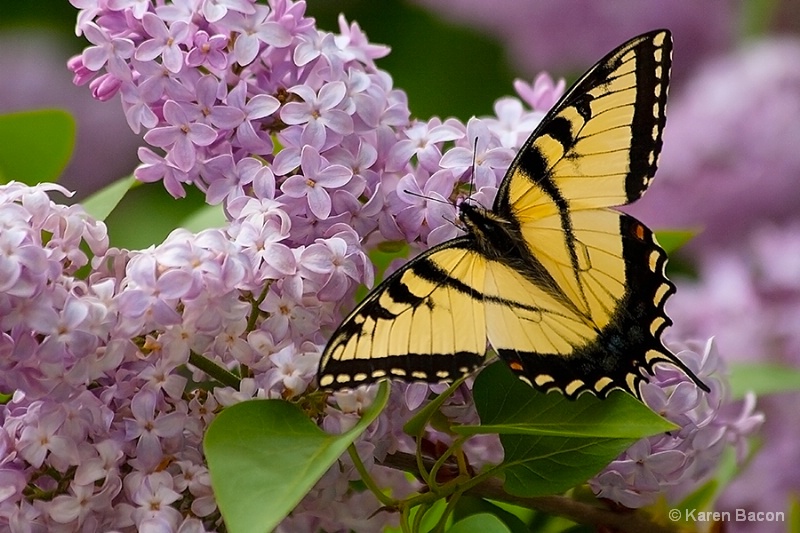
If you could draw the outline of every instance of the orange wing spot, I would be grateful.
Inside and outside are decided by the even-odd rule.
[[[645,233],[644,228],[641,224],[637,224],[635,230],[635,234],[636,236],[639,240],[643,240],[644,238]]]
[[[515,371],[523,371],[523,366],[518,362],[514,361],[509,363],[510,368]]]

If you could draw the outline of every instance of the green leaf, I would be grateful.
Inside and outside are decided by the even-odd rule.
[[[656,237],[659,244],[669,255],[684,245],[698,234],[699,230],[690,230],[660,230],[656,232]]]
[[[734,399],[743,398],[747,392],[754,392],[757,396],[787,392],[800,391],[800,369],[793,367],[772,363],[735,363],[730,365],[731,369],[730,380],[731,394]]]
[[[32,185],[42,182],[56,182],[69,160],[74,146],[75,136],[75,122],[71,115],[63,110],[51,109],[13,113],[0,116],[0,183],[7,183],[13,180]]]
[[[501,361],[483,370],[476,379],[473,391],[475,403],[482,422],[483,431],[471,426],[453,427],[455,432],[471,434],[488,430],[499,434],[505,452],[504,461],[498,468],[505,474],[505,489],[511,494],[528,497],[559,493],[587,480],[598,472],[631,444],[640,438],[675,429],[674,425],[663,419],[632,397],[624,393],[613,393],[603,401],[587,393],[572,401],[559,394],[541,394],[518,380]]]
[[[515,435],[529,435],[637,439],[658,433],[674,430],[677,426],[659,416],[629,394],[620,391],[612,392],[604,401],[587,393],[572,401],[557,393],[544,394],[534,390],[517,379],[501,361],[483,370],[476,380],[475,401],[479,408],[482,424],[478,426],[454,426],[453,431],[465,435],[492,433]]]
[[[199,232],[206,229],[213,228],[221,228],[227,225],[227,221],[221,205],[209,205],[205,204],[185,218],[183,220],[180,225],[185,228],[193,232]]]
[[[490,501],[480,498],[468,495],[463,495],[459,499],[454,511],[453,516],[454,521],[459,522],[467,517],[487,513],[497,518],[509,529],[511,533],[529,533],[530,531],[526,523],[518,516]],[[525,512],[527,517],[532,516],[533,512],[531,510],[513,506],[518,512]]]
[[[204,438],[204,448],[208,462],[213,490],[228,531],[232,533],[265,533],[273,530],[292,510],[315,484],[377,416],[385,406],[388,399],[388,385],[382,382],[373,404],[366,411],[357,425],[342,435],[330,435],[321,430],[295,405],[281,400],[256,400],[240,403],[223,410],[210,426]]]
[[[500,519],[489,513],[481,513],[472,515],[455,523],[448,531],[448,533],[473,533],[477,531],[484,533],[511,533],[511,531]]]
[[[129,191],[105,220],[113,246],[135,250],[162,243],[168,234],[180,226],[184,219],[205,205],[205,195],[195,187],[188,187],[184,198],[173,198],[164,188],[162,183],[139,183]]]
[[[133,175],[119,179],[112,183],[97,191],[81,202],[85,210],[97,220],[105,220],[132,187],[136,186],[139,183]]]

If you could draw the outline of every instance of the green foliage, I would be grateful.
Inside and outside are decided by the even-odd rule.
[[[743,398],[747,392],[752,392],[759,396],[787,392],[800,391],[800,369],[774,363],[737,363],[731,365],[730,385],[732,398]]]
[[[657,240],[661,247],[669,254],[673,253],[684,245],[700,232],[697,230],[660,230],[656,232]]]
[[[634,398],[624,393],[612,393],[605,401],[586,394],[571,402],[562,395],[538,393],[518,380],[503,363],[495,363],[480,373],[475,382],[473,390],[475,403],[482,422],[481,426],[464,426],[452,428],[460,434],[469,434],[490,432],[499,434],[505,453],[504,461],[499,468],[505,476],[505,490],[511,494],[526,497],[560,493],[586,480],[597,473],[631,444],[640,438],[675,429],[674,425],[664,420]]]
[[[471,533],[475,532],[490,533],[511,533],[511,530],[498,518],[492,514],[486,513],[482,513],[472,515],[455,523],[448,531],[448,533]]]
[[[69,160],[75,141],[75,122],[70,114],[62,110],[50,109],[15,113],[0,115],[0,183],[7,183],[11,181],[17,181],[32,185],[43,182],[56,182]]]
[[[122,200],[129,190],[138,184],[138,183],[132,175],[120,179],[106,186],[82,201],[81,203],[86,211],[91,215],[98,220],[105,220],[114,209]]]
[[[454,512],[453,517],[456,527],[460,524],[468,523],[469,518],[489,515],[494,517],[502,523],[505,531],[512,533],[527,533],[530,531],[526,523],[519,517],[494,503],[484,499],[466,495],[460,498]],[[451,529],[450,532],[454,531],[456,529]],[[472,531],[480,530],[477,528]]]
[[[227,226],[227,221],[221,205],[204,205],[190,214],[180,223],[180,227],[185,228],[193,232],[199,232],[205,229],[214,228],[221,228]]]
[[[113,246],[131,249],[142,249],[152,245],[161,243],[170,232],[179,227],[191,215],[206,206],[203,193],[194,188],[187,188],[186,198],[176,199],[167,193],[161,183],[141,183],[128,191],[105,220],[109,230],[109,235]]]
[[[255,400],[237,404],[222,411],[209,427],[204,439],[204,446],[216,500],[230,533],[271,532],[377,416],[385,406],[388,399],[388,385],[383,383],[372,405],[363,415],[358,424],[342,435],[331,435],[324,432],[296,405],[280,400]]]
[[[800,533],[800,497],[794,495],[790,497],[788,516],[788,525],[787,530],[791,533]]]

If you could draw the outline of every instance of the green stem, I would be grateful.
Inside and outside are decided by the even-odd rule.
[[[410,514],[410,507],[403,507],[401,510],[400,522],[400,526],[403,533],[411,533],[411,530],[409,522]]]
[[[367,487],[385,507],[397,508],[398,502],[385,494],[377,485],[367,470],[360,458],[354,444],[350,444],[348,447],[348,452],[355,467],[364,483]]]
[[[496,477],[503,467],[495,467],[466,482],[461,482],[458,487],[452,486],[450,493],[456,490],[460,493],[464,493],[487,499],[510,503],[515,505],[540,511],[551,515],[563,517],[578,523],[588,525],[598,529],[603,528],[624,533],[637,533],[643,531],[654,533],[674,533],[678,530],[675,524],[663,523],[643,510],[617,510],[608,508],[599,501],[595,503],[582,502],[564,496],[519,497],[506,493],[502,481]],[[379,464],[400,470],[416,473],[416,458],[409,454],[399,452],[388,456]],[[424,502],[429,504],[442,496],[449,487],[444,485],[442,494],[422,494],[401,502],[401,506],[412,506],[412,502],[419,504]],[[426,461],[426,467],[432,468],[432,461]]]
[[[240,378],[225,368],[210,360],[203,356],[191,351],[189,357],[189,363],[201,370],[209,376],[224,385],[232,387],[238,390],[240,386]]]
[[[422,436],[420,435],[415,437],[416,451],[415,457],[416,457],[418,473],[420,478],[425,484],[433,490],[435,481],[430,478],[429,473],[426,469],[424,464],[422,452]]]
[[[249,332],[255,330],[256,322],[260,314],[260,310],[259,305],[263,302],[267,295],[272,282],[270,279],[265,285],[263,290],[257,299],[252,300],[251,311],[248,320],[246,332],[247,330]]]
[[[423,504],[418,509],[413,521],[412,528],[413,533],[417,533],[421,531],[421,524],[424,516],[430,508],[430,504]]]
[[[462,493],[455,493],[449,499],[446,507],[441,516],[439,521],[433,529],[433,533],[443,533],[449,517],[454,511],[460,497]]]
[[[467,437],[462,436],[455,439],[453,443],[435,462],[429,473],[430,479],[436,481],[438,472],[447,460],[452,456],[459,451],[460,447]]]

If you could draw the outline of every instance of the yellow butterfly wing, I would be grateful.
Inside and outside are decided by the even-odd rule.
[[[520,243],[540,267],[535,276],[578,315],[592,325],[595,332],[585,337],[566,332],[562,338],[571,348],[551,353],[521,349],[515,331],[491,342],[500,355],[520,377],[540,389],[559,389],[572,397],[585,390],[603,396],[616,387],[626,390],[639,397],[638,384],[658,361],[677,365],[701,387],[706,388],[660,341],[661,332],[672,323],[663,310],[666,299],[675,289],[664,275],[666,256],[647,227],[632,217],[606,207],[633,202],[645,192],[655,173],[665,119],[664,113],[671,56],[671,40],[668,31],[662,30],[639,36],[609,54],[582,77],[545,118],[515,158],[498,192],[493,212],[518,227]]]
[[[592,325],[568,306],[503,262],[489,259],[480,251],[473,239],[465,237],[446,242],[420,255],[402,267],[368,295],[342,323],[332,336],[320,362],[319,385],[324,388],[337,389],[388,378],[435,382],[456,378],[470,372],[483,363],[488,340],[513,338],[516,349],[546,353],[570,351],[570,345],[563,340],[567,337],[586,339],[595,337]]]
[[[322,356],[318,378],[321,387],[333,389],[356,386],[362,383],[393,377],[410,380],[435,382],[458,377],[473,370],[482,363],[487,346],[485,315],[482,304],[475,289],[483,276],[483,258],[472,250],[472,240],[465,237],[450,241],[421,254],[386,279],[362,301],[333,334]]]
[[[483,363],[487,341],[520,378],[540,390],[558,389],[573,398],[585,390],[602,397],[617,387],[639,396],[638,384],[657,362],[670,362],[685,371],[701,388],[708,388],[661,344],[660,335],[671,322],[664,312],[664,301],[675,289],[663,274],[667,256],[655,241],[652,232],[632,217],[607,207],[631,202],[643,194],[654,174],[661,143],[671,51],[670,33],[662,30],[639,36],[610,53],[581,78],[544,119],[519,152],[501,184],[492,212],[465,202],[459,216],[469,234],[442,244],[410,261],[370,293],[336,330],[322,355],[318,377],[322,388],[336,389],[393,377],[434,382],[462,376]]]

